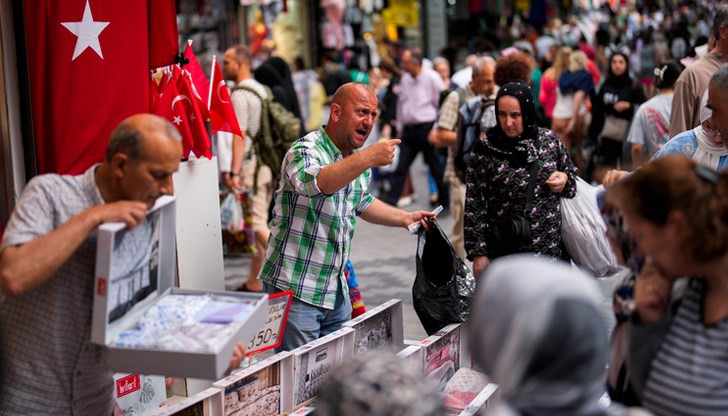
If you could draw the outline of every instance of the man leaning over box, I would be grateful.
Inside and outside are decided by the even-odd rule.
[[[178,168],[182,152],[181,138],[174,125],[159,116],[142,114],[127,118],[112,132],[104,161],[78,176],[48,174],[35,177],[26,186],[7,225],[0,249],[0,415],[111,415],[113,406],[113,377],[106,365],[106,348],[90,343],[96,251],[96,226],[109,221],[125,222],[130,229],[139,225],[159,196],[173,194],[172,175]],[[238,366],[244,354],[242,346],[237,347],[231,365]]]
[[[425,211],[407,212],[386,204],[369,194],[370,167],[388,165],[394,159],[394,148],[401,140],[382,141],[358,152],[371,132],[378,106],[376,95],[370,87],[361,83],[348,83],[339,88],[332,98],[330,118],[328,124],[295,142],[285,156],[281,169],[281,179],[275,194],[275,208],[271,224],[271,235],[260,277],[268,294],[291,289],[294,295],[280,350],[291,350],[336,330],[352,316],[344,271],[349,254],[357,215],[369,222],[384,225],[406,227],[434,214]]]

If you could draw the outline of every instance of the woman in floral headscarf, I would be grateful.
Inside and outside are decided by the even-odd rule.
[[[561,239],[561,218],[559,197],[573,198],[576,192],[575,178],[577,171],[563,143],[553,131],[537,127],[533,99],[530,87],[522,82],[505,84],[499,91],[495,103],[497,122],[496,126],[488,130],[484,139],[476,142],[471,154],[467,172],[467,192],[465,206],[465,247],[476,277],[487,266],[490,258],[513,254],[503,250],[493,237],[496,223],[506,218],[520,217],[526,219],[530,226],[531,245],[520,250],[562,259],[569,259]],[[531,167],[534,162],[536,170],[535,183],[530,211],[525,212]]]

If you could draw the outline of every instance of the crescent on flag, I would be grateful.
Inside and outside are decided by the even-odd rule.
[[[226,104],[230,102],[229,100],[225,100],[220,92],[221,87],[222,88],[226,88],[226,86],[224,80],[220,80],[217,87],[217,92],[219,100],[223,103]]]
[[[191,102],[190,98],[185,95],[177,95],[173,100],[171,104],[172,110],[173,110],[174,105],[178,102],[183,100],[187,100],[192,106],[192,100]]]

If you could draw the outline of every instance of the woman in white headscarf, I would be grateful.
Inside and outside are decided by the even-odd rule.
[[[682,155],[692,159],[700,164],[720,172],[728,167],[728,149],[724,143],[724,139],[711,124],[712,111],[707,107],[708,91],[707,89],[701,99],[700,125],[690,130],[678,134],[668,141],[654,154],[650,160],[658,159],[670,154]],[[626,171],[612,170],[605,175],[603,182],[604,186],[610,186],[630,173]]]
[[[502,404],[486,414],[539,416],[548,415],[599,415],[614,414],[598,402],[604,391],[604,374],[608,351],[607,327],[600,313],[601,294],[594,283],[564,263],[555,263],[526,255],[514,255],[494,261],[481,278],[470,318],[471,349],[473,358],[500,387]]]
[[[728,150],[724,143],[724,139],[711,125],[711,118],[712,112],[707,106],[708,90],[706,90],[701,100],[700,125],[691,130],[686,131],[677,135],[668,141],[653,157],[653,159],[659,158],[669,154],[677,154],[686,156],[705,166],[717,171],[721,171],[728,167]]]

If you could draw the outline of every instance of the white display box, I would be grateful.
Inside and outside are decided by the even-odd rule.
[[[460,416],[472,416],[482,414],[487,409],[494,407],[500,401],[500,392],[496,383],[489,383],[473,400],[460,414]]]
[[[91,333],[91,342],[109,347],[108,364],[112,371],[210,379],[220,379],[228,367],[237,342],[246,344],[263,323],[267,314],[267,295],[241,292],[215,292],[175,288],[176,257],[175,246],[175,197],[165,196],[159,198],[142,223],[129,231],[124,223],[104,223],[98,229],[94,306]],[[161,331],[159,327],[169,323],[168,328],[179,327],[180,320],[161,321],[155,317],[145,320],[151,328],[145,332],[144,342],[130,343],[127,336],[142,333],[135,330],[146,313],[165,310],[164,304],[174,299],[171,295],[207,301],[207,297],[218,302],[215,306],[224,305],[222,309],[202,309],[205,318],[193,317],[194,325],[186,327],[185,336],[178,336],[183,332]],[[171,315],[181,315],[185,308],[167,308]],[[146,343],[151,347],[128,347]],[[161,347],[165,339],[169,343]]]
[[[401,350],[404,345],[403,318],[402,303],[400,299],[392,299],[357,317],[343,324],[344,327],[349,327],[355,330],[354,353],[360,353],[369,350],[387,350],[395,352]]]
[[[162,408],[150,415],[153,416],[186,416],[190,415],[201,416],[223,416],[223,394],[222,390],[215,388],[210,388],[174,404]]]
[[[276,416],[284,412],[290,412],[293,407],[293,355],[289,352],[281,352],[214,383],[213,387],[221,389],[224,395],[224,416]]]
[[[114,375],[114,384],[115,388],[114,395],[115,406],[122,410],[124,414],[141,416],[149,414],[166,405],[166,393],[165,380],[163,376],[151,376],[136,374],[118,373]]]
[[[406,361],[414,363],[419,372],[423,374],[425,369],[424,365],[425,359],[425,349],[420,346],[410,345],[405,348],[396,355]]]
[[[424,355],[425,375],[429,378],[438,383],[441,390],[461,366],[463,362],[469,363],[469,357],[466,357],[466,361],[462,361],[467,352],[461,338],[462,332],[462,324],[450,324],[435,333],[421,342],[419,345],[425,349]]]
[[[349,360],[353,357],[354,339],[355,334],[353,329],[345,327],[341,329],[300,347],[292,351],[294,367],[294,383],[293,406],[297,406],[315,397],[322,381],[345,360]]]

